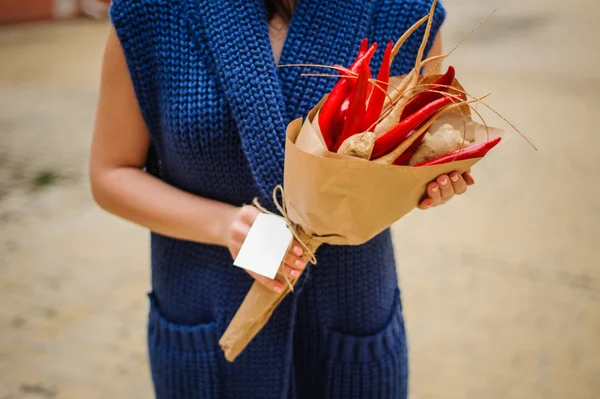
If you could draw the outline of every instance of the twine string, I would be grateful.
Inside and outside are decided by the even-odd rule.
[[[311,264],[316,264],[317,260],[314,251],[309,248],[309,247],[300,236],[298,232],[298,226],[289,219],[285,200],[283,187],[281,185],[277,185],[273,191],[273,201],[280,214],[279,215],[266,209],[259,203],[258,198],[254,198],[253,205],[262,212],[271,215],[283,218],[286,222],[295,239],[303,248],[305,252],[305,255],[309,255],[308,260]],[[283,276],[291,291],[293,292],[293,285],[284,273]],[[281,202],[276,194],[281,193]]]

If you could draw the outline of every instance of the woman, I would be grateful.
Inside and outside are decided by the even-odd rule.
[[[111,11],[113,25],[106,48],[90,169],[93,194],[101,208],[151,230],[152,277],[148,338],[150,364],[157,398],[404,398],[407,394],[407,352],[398,283],[390,232],[386,231],[360,247],[323,247],[318,252],[319,266],[303,272],[298,290],[281,304],[269,322],[234,363],[226,363],[217,342],[252,284],[253,278],[277,291],[282,284],[232,266],[232,262],[259,211],[246,205],[257,195],[266,204],[274,186],[282,182],[284,133],[288,121],[304,116],[335,83],[331,79],[301,77],[299,68],[277,68],[276,63],[350,64],[363,37],[382,43],[396,38],[430,9],[429,0],[300,0],[298,4],[281,0],[114,0]],[[468,174],[441,176],[428,186],[427,197],[420,206],[424,209],[444,203],[454,195],[464,193],[473,178]],[[392,73],[399,75],[411,69],[422,37],[423,29],[409,39],[394,62]],[[304,271],[300,245],[293,246],[281,271],[295,277]],[[445,15],[442,6],[437,6],[431,39],[427,50],[430,56],[442,52],[438,31]],[[379,50],[373,62],[379,65],[383,55]]]

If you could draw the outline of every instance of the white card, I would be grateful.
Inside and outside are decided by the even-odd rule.
[[[263,276],[273,279],[276,275],[293,240],[293,235],[287,225],[285,220],[277,216],[260,213],[251,228],[234,262],[234,265],[257,273]]]

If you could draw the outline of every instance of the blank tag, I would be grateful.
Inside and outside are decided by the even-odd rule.
[[[277,273],[293,240],[293,235],[284,219],[273,215],[265,214],[259,214],[251,228],[243,244],[237,257],[234,262],[234,265],[259,274],[266,277],[273,279]]]

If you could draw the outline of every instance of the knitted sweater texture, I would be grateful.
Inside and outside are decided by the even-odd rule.
[[[405,398],[407,394],[407,348],[390,231],[385,231],[364,245],[351,247],[322,247],[317,254],[319,264],[306,270],[296,291],[279,306],[268,323],[233,364],[226,361],[217,343],[253,282],[244,270],[232,266],[231,256],[226,248],[179,240],[151,233],[152,277],[148,337],[150,364],[157,398],[181,399],[360,398]],[[158,178],[187,192],[236,205],[248,204],[255,196],[268,205],[273,187],[283,182],[284,139],[287,123],[305,115],[336,82],[331,78],[301,77],[302,73],[323,71],[310,68],[277,68],[273,61],[264,6],[260,0],[113,0],[111,18],[124,50],[138,102],[153,142],[146,169]],[[428,13],[430,0],[298,0],[279,64],[309,63],[350,65],[364,36],[381,44],[371,64],[378,69],[383,57],[383,47]],[[420,29],[408,40],[393,63],[392,73],[399,76],[412,68],[424,30]],[[440,4],[433,21],[432,38],[446,15]]]

